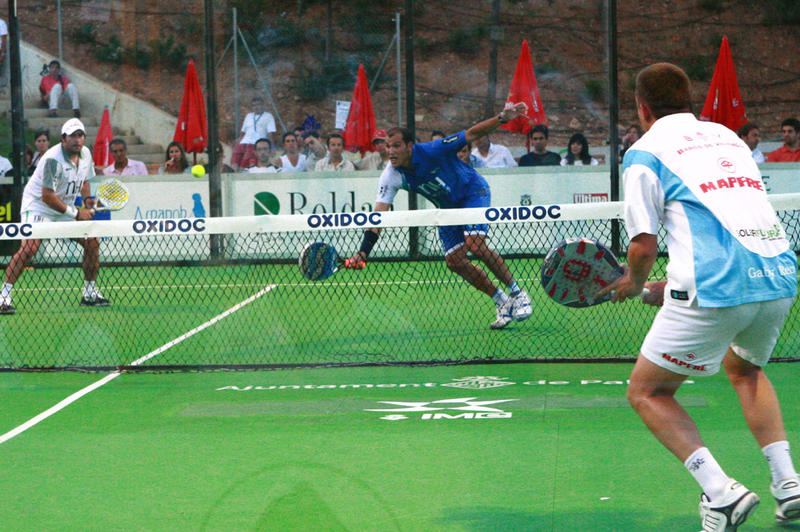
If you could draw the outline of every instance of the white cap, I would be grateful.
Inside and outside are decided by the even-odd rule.
[[[70,135],[79,130],[84,131],[85,133],[85,128],[83,123],[77,118],[71,118],[64,123],[61,130],[61,134]]]

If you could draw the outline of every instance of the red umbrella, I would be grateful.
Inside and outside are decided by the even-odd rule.
[[[527,40],[523,40],[520,54],[507,99],[507,102],[515,103],[524,102],[528,108],[527,113],[501,126],[502,129],[527,135],[535,124],[547,124],[547,119],[544,111],[535,76],[529,46]]]
[[[208,129],[206,117],[205,104],[193,60],[190,60],[186,72],[184,91],[182,102],[173,141],[181,142],[186,152],[201,153],[206,149],[208,142]]]
[[[93,159],[95,166],[104,168],[110,165],[113,160],[110,151],[110,143],[113,138],[112,128],[110,122],[110,117],[108,108],[106,107],[103,112],[93,148]]]
[[[375,149],[372,143],[373,134],[376,129],[376,124],[367,82],[366,73],[361,63],[358,68],[357,80],[354,90],[344,132],[345,148],[352,151],[359,150],[362,156],[367,151],[374,151]]]
[[[727,36],[724,35],[711,84],[701,115],[700,120],[716,122],[724,125],[733,131],[737,131],[747,120],[743,103],[736,76],[732,57]]]

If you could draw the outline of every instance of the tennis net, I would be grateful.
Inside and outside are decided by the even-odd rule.
[[[437,364],[479,362],[633,359],[657,309],[634,302],[577,309],[556,305],[540,290],[540,262],[549,249],[564,239],[583,235],[623,249],[627,241],[618,202],[377,213],[348,213],[195,219],[171,219],[0,225],[0,253],[6,266],[23,239],[42,239],[42,244],[11,291],[16,314],[0,316],[0,369],[124,369],[151,370],[390,364]],[[516,281],[532,298],[533,316],[501,330],[489,330],[496,313],[493,301],[450,271],[445,263],[437,226],[489,223],[489,245],[503,256]],[[309,281],[302,276],[296,260],[306,244],[319,240],[333,245],[344,258],[357,251],[366,227],[383,228],[365,270],[342,269],[325,281]],[[83,249],[73,238],[99,238],[100,262],[97,288],[112,304],[107,307],[79,306],[84,288]],[[800,247],[800,194],[771,196],[793,247]],[[800,318],[794,307],[775,352],[775,358],[792,359],[798,352]],[[663,278],[666,256],[658,259],[652,279]]]

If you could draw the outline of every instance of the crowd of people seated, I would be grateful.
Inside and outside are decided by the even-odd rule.
[[[221,165],[222,171],[257,173],[328,171],[383,170],[389,163],[386,130],[380,129],[374,132],[372,143],[373,151],[367,151],[363,156],[346,150],[343,135],[335,130],[323,138],[318,127],[298,127],[284,133],[278,142],[275,117],[265,109],[263,98],[256,95],[251,100],[251,111],[245,116],[228,165]],[[508,147],[493,142],[489,136],[482,137],[475,145],[466,145],[459,153],[460,160],[475,168],[503,168],[537,166],[592,166],[605,163],[604,154],[590,154],[588,139],[580,132],[575,132],[569,139],[565,150],[560,153],[547,150],[550,132],[546,125],[537,124],[528,135],[529,151],[520,157],[514,157]],[[745,124],[736,132],[750,149],[756,162],[800,162],[800,120],[788,117],[780,126],[783,145],[769,153],[762,153],[758,148],[761,138],[761,130],[758,124],[751,122]],[[60,99],[67,96],[75,117],[81,117],[78,88],[62,71],[59,61],[54,60],[43,67],[39,89],[42,105],[48,109],[48,116],[56,116]],[[123,139],[114,139],[109,148],[115,162],[104,168],[97,167],[98,174],[113,175],[140,175],[149,173],[147,165],[127,157],[127,145]],[[191,173],[184,147],[177,141],[167,145],[163,164],[155,170],[159,175]],[[31,175],[40,157],[51,146],[48,130],[39,130],[34,133],[33,146],[26,146],[26,175]],[[627,128],[619,141],[619,163],[627,151],[644,133],[635,123]],[[0,176],[11,170],[11,163],[0,156]],[[446,132],[435,130],[430,135],[431,142],[448,138]]]

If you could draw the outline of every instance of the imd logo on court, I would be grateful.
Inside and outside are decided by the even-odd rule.
[[[378,401],[382,404],[395,406],[392,408],[364,409],[370,412],[384,412],[388,414],[379,419],[390,421],[398,421],[410,419],[429,420],[443,420],[464,419],[475,420],[498,419],[512,419],[512,413],[490,406],[517,400],[511,399],[480,401],[475,397],[448,399],[424,402],[414,402]]]

